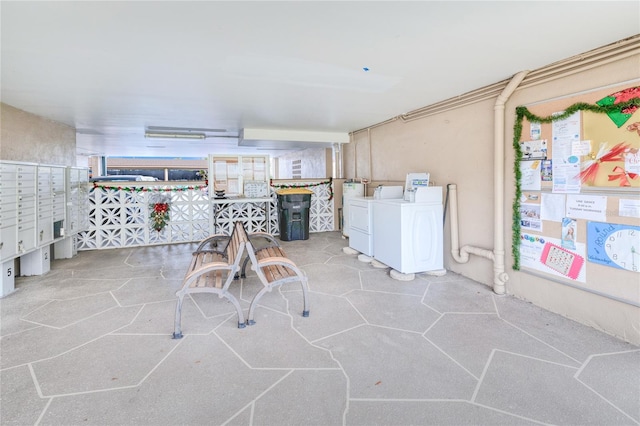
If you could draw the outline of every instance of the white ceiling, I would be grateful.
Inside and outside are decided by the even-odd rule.
[[[79,155],[179,157],[202,157],[212,152],[252,151],[256,148],[238,148],[235,136],[243,128],[322,132],[350,132],[505,79],[522,70],[532,70],[640,33],[640,1],[497,1],[420,1],[404,2],[358,1],[220,2],[212,1],[44,2],[0,2],[1,25],[1,102],[77,128]],[[150,126],[228,130],[218,134],[232,137],[188,141],[144,139],[144,131]]]

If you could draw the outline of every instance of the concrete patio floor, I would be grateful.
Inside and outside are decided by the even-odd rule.
[[[185,299],[182,323],[184,339],[172,340],[176,294],[196,243],[80,252],[73,259],[52,261],[50,272],[42,276],[16,278],[17,291],[0,300],[1,339],[0,343],[1,425],[521,425],[640,425],[640,348],[510,296],[497,296],[486,286],[450,272],[440,278],[419,273],[412,282],[390,279],[389,269],[377,269],[342,251],[349,243],[337,232],[312,234],[307,241],[281,242],[285,250],[309,277],[310,317],[302,318],[302,296],[299,284],[289,284],[264,296],[256,312],[256,324],[239,330],[234,306],[214,295],[199,294]],[[245,311],[261,284],[253,272],[232,286]]]

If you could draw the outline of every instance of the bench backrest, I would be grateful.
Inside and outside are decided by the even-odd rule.
[[[225,250],[229,264],[234,264],[239,263],[239,258],[244,250],[245,246],[249,241],[248,234],[247,234],[243,224],[241,221],[236,221],[228,244]]]
[[[269,282],[268,278],[265,273],[264,268],[260,267],[259,268],[259,264],[254,247],[250,240],[246,243],[245,247],[251,263],[255,267],[253,268],[261,281],[261,282],[265,283]]]

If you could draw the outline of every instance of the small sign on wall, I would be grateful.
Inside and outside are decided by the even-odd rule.
[[[268,185],[266,181],[245,181],[244,186],[244,193],[245,197],[252,198],[259,198],[268,196]]]
[[[575,219],[598,220],[602,221],[606,220],[607,196],[598,196],[584,195],[567,195],[566,216]]]

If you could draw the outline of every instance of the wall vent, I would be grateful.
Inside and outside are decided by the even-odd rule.
[[[301,159],[296,159],[298,160],[292,160],[291,164],[292,176],[293,179],[301,179],[302,177],[302,163]]]

